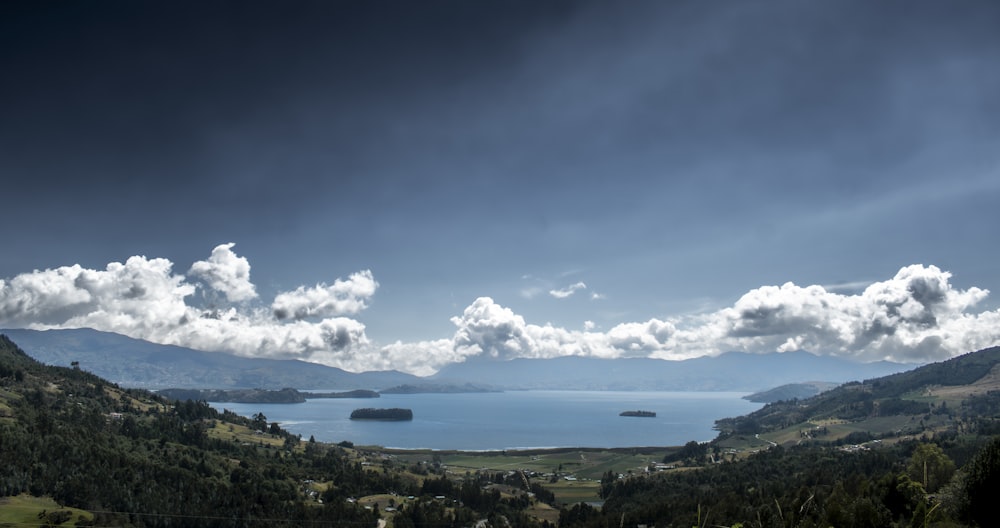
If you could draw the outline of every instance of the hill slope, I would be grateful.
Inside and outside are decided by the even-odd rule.
[[[746,416],[719,420],[716,427],[724,434],[760,434],[792,429],[803,430],[807,438],[815,437],[810,430],[865,433],[874,436],[914,434],[947,428],[962,420],[994,418],[1000,414],[1000,347],[993,347],[917,368],[913,370],[861,382],[851,382],[807,399],[774,402]]]
[[[308,453],[298,439],[272,424],[266,435],[249,434],[267,427],[266,421],[255,421],[228,413],[220,414],[206,404],[189,402],[177,405],[143,390],[123,390],[88,372],[66,367],[43,366],[32,359],[5,336],[0,334],[0,451],[0,497],[23,494],[52,497],[61,505],[94,511],[97,526],[262,526],[267,524],[254,519],[286,519],[297,525],[321,521],[375,526],[374,514],[337,497],[353,492],[331,487],[327,504],[319,505],[302,486],[303,479],[316,478],[309,467],[322,468],[322,474],[356,481],[359,491],[383,492],[394,485],[349,463],[340,451],[316,448]]]
[[[783,385],[764,391],[744,396],[745,400],[761,403],[771,403],[783,400],[798,399],[805,399],[814,396],[837,386],[837,384],[828,382],[805,382],[803,383],[795,383]]]
[[[41,365],[0,333],[0,508],[32,506],[39,523],[50,525],[160,527],[242,527],[301,526],[340,528],[376,527],[383,513],[394,526],[473,526],[488,518],[511,528],[542,528],[542,523],[526,515],[527,492],[518,492],[520,501],[501,501],[500,491],[487,488],[506,473],[483,473],[457,478],[457,485],[440,469],[425,463],[410,467],[393,462],[396,457],[311,441],[305,443],[259,413],[250,418],[217,411],[203,402],[175,402],[141,389],[123,389],[81,369]],[[54,512],[39,511],[52,500],[33,501],[30,497],[51,497],[60,508]],[[4,498],[23,496],[15,502]]]

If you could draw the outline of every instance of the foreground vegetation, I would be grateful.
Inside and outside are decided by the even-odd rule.
[[[1000,526],[991,498],[1000,485],[1000,349],[987,350],[903,374],[845,386],[809,399],[775,402],[748,416],[719,421],[720,437],[711,443],[659,448],[603,450],[577,449],[484,453],[400,451],[326,444],[292,435],[259,413],[249,418],[214,410],[203,402],[170,400],[146,391],[123,389],[77,368],[41,366],[4,337],[0,339],[0,525],[131,526],[384,526],[388,528],[493,527],[720,526]]]
[[[0,526],[74,526],[78,523],[85,525],[92,523],[93,515],[89,512],[73,508],[62,507],[50,498],[35,497],[25,494],[17,496],[0,498]]]

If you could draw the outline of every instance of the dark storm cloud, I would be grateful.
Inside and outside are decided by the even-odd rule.
[[[772,2],[274,2],[70,3],[6,2],[0,5],[0,116],[0,194],[4,201],[2,278],[75,261],[82,265],[58,269],[89,277],[110,259],[147,254],[172,256],[222,300],[276,299],[264,314],[291,328],[307,318],[365,310],[379,276],[381,327],[451,330],[446,321],[472,298],[454,339],[390,344],[379,366],[404,358],[413,372],[481,350],[501,356],[655,354],[672,357],[717,351],[693,343],[722,343],[750,350],[822,345],[868,357],[913,353],[918,336],[930,355],[933,328],[974,335],[961,343],[989,342],[981,323],[942,309],[941,285],[912,283],[913,291],[884,298],[873,319],[823,310],[798,301],[725,310],[733,293],[792,280],[802,284],[881,277],[909,261],[945,264],[970,283],[992,288],[995,239],[1000,97],[1000,4],[992,2]],[[506,307],[501,278],[587,267],[578,279],[613,317],[581,312],[569,280],[521,296],[521,306]],[[666,302],[713,297],[703,325],[664,316]],[[227,250],[205,261],[201,250],[234,239],[255,263],[255,286],[246,263]],[[319,279],[373,269],[353,282],[362,293],[345,297]],[[810,289],[776,289],[778,297],[827,298]],[[363,342],[364,325],[349,319],[334,325]],[[32,301],[9,293],[4,305],[20,315]],[[559,311],[527,313],[552,296],[563,299]],[[77,304],[41,309],[50,322]],[[608,333],[568,331],[584,319]],[[515,313],[562,324],[534,326]],[[163,313],[195,321],[184,308]],[[263,333],[245,341],[249,350],[261,343]],[[946,339],[936,352],[962,348]],[[407,349],[435,358],[422,364]],[[747,303],[772,292],[754,290]]]
[[[678,191],[689,187],[683,181],[694,176],[702,186],[705,174],[675,169],[725,160],[722,168],[739,173],[718,175],[720,187],[713,198],[774,192],[784,195],[826,192],[851,196],[901,180],[870,172],[913,154],[938,137],[933,128],[951,121],[996,130],[997,125],[983,118],[982,111],[996,107],[998,74],[989,72],[997,41],[989,18],[997,18],[995,9],[978,21],[961,7],[891,4],[812,3],[770,2],[766,3],[715,3],[708,11],[674,3],[645,4],[623,22],[613,7],[595,7],[558,37],[530,61],[528,82],[537,81],[544,103],[524,107],[529,112],[542,108],[538,135],[554,132],[548,125],[561,128],[566,146],[578,145],[577,156],[605,157],[617,164],[623,151],[673,170],[663,177],[679,182]],[[599,35],[592,46],[577,47],[587,33]],[[969,97],[959,102],[948,95],[958,88]],[[804,162],[812,155],[828,161],[827,166]],[[901,102],[899,98],[916,99],[921,111]],[[655,168],[642,166],[643,182]],[[972,137],[979,129],[954,131]],[[962,33],[954,30],[955,19],[961,21]]]
[[[27,164],[56,146],[69,167],[107,164],[108,171],[94,171],[95,183],[126,186],[134,178],[182,162],[197,166],[213,156],[211,138],[218,130],[244,126],[257,133],[291,134],[286,140],[325,143],[343,155],[352,153],[340,143],[356,146],[372,140],[406,101],[419,102],[437,83],[457,80],[503,53],[504,39],[521,25],[515,11],[469,8],[464,2],[421,6],[359,3],[174,3],[157,6],[107,2],[88,5],[69,3],[54,6],[14,5],[4,27],[5,59],[20,82],[5,84],[5,100],[21,126],[16,134],[6,127],[6,139],[21,147],[21,159]],[[158,191],[206,183],[209,187],[230,181],[243,181],[239,175],[178,172],[168,181],[146,181]],[[328,121],[323,138],[294,137],[309,117],[300,115],[300,105],[311,107]],[[67,175],[64,183],[86,187],[87,183]],[[548,8],[531,8],[527,16],[543,16]]]
[[[89,248],[72,240],[98,238],[122,252],[145,248],[150,239],[169,244],[182,237],[201,246],[224,238],[245,239],[313,228],[308,222],[336,225],[331,235],[362,248],[375,236],[424,211],[446,212],[448,181],[463,182],[466,172],[442,166],[435,160],[453,157],[452,146],[413,142],[413,133],[435,140],[441,101],[452,100],[485,72],[509,70],[525,51],[517,47],[521,34],[549,24],[575,9],[569,2],[526,3],[514,7],[463,2],[379,4],[364,2],[134,4],[130,2],[40,4],[5,2],[0,23],[0,54],[8,80],[0,88],[2,170],[12,215],[28,218],[17,229],[28,236],[59,237],[80,258]]]
[[[988,83],[965,88],[965,101],[941,99],[973,75],[995,77],[986,73],[996,12],[935,4],[885,4],[719,3],[707,10],[693,3],[500,5],[448,2],[423,4],[301,3],[286,5],[255,3],[168,4],[155,9],[143,4],[64,4],[55,9],[30,8],[7,19],[5,62],[21,82],[8,84],[4,96],[19,127],[4,129],[16,165],[41,172],[73,190],[115,191],[122,196],[205,197],[252,204],[301,200],[304,190],[354,190],[367,177],[386,178],[405,187],[408,181],[464,180],[471,175],[428,174],[454,158],[484,156],[483,166],[503,159],[521,169],[520,158],[558,182],[577,181],[579,175],[551,171],[555,162],[630,152],[657,159],[690,160],[733,149],[827,149],[847,159],[892,158],[920,145],[927,123],[912,122],[923,117],[898,113],[895,101],[900,95],[968,117],[997,104]],[[386,153],[420,161],[413,174],[399,174]],[[212,165],[233,155],[251,157],[242,166]],[[603,184],[597,174],[579,181],[585,189]],[[36,179],[22,182],[38,191],[43,185]],[[859,186],[871,178],[847,174]],[[961,51],[964,64],[949,60]],[[55,147],[60,156],[44,158]]]
[[[672,206],[659,214],[669,219],[753,210],[744,197],[774,194],[813,202],[885,188],[904,176],[871,173],[937,140],[933,126],[971,137],[970,123],[995,133],[998,125],[982,117],[997,106],[998,74],[990,72],[997,9],[979,4],[867,3],[808,4],[788,2],[698,4],[693,2],[581,3],[253,3],[63,4],[51,9],[25,7],[6,18],[4,58],[17,82],[4,84],[4,111],[18,126],[3,127],[7,169],[27,176],[16,180],[14,194],[37,194],[58,187],[49,209],[100,215],[111,229],[128,230],[113,217],[184,207],[188,214],[174,219],[187,229],[207,224],[281,231],[305,211],[321,207],[366,220],[402,216],[435,226],[459,225],[480,209],[499,215],[527,209],[543,222],[580,221],[594,216],[616,223],[634,220],[629,207],[658,199]],[[557,191],[568,198],[549,212]],[[714,187],[710,202],[697,189]],[[910,112],[914,104],[930,112]]]

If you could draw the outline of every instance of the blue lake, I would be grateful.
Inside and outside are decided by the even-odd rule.
[[[350,441],[358,445],[377,445],[394,448],[417,449],[491,450],[548,447],[621,447],[682,445],[690,440],[705,441],[715,438],[714,421],[720,418],[748,414],[762,406],[742,399],[744,392],[617,392],[595,391],[514,391],[500,393],[384,395],[376,399],[313,399],[297,404],[261,404],[211,403],[215,409],[227,409],[247,417],[262,411],[270,422],[277,422],[287,431],[324,442]],[[351,411],[362,407],[413,409],[414,420],[405,422],[355,421],[348,419]],[[657,412],[655,418],[621,417],[619,413],[627,410],[643,410]]]

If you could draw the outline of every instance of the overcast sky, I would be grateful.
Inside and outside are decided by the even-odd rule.
[[[741,2],[455,2],[5,2],[0,5],[0,212],[0,327],[90,327],[154,341],[255,356],[301,358],[354,370],[397,369],[422,374],[471,357],[548,357],[568,354],[677,359],[734,350],[768,352],[800,349],[867,360],[930,361],[1000,343],[1000,238],[1000,5],[995,2]]]

